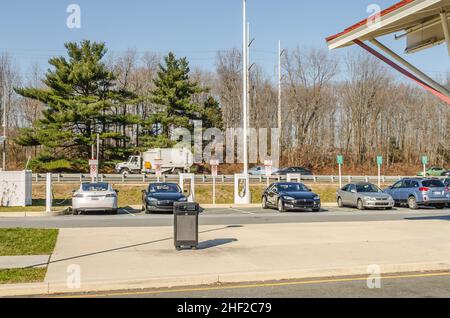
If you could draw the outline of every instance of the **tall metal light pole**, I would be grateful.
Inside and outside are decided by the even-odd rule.
[[[4,80],[3,87],[3,96],[2,100],[3,108],[3,135],[2,137],[3,141],[3,145],[2,164],[2,170],[6,172],[6,128],[7,114],[6,109],[7,103],[6,105],[7,91],[7,87],[6,80]]]
[[[248,48],[247,32],[246,11],[246,0],[243,0],[243,73],[243,132],[244,141],[243,139],[244,157],[243,159],[244,163],[244,169],[243,174],[246,175],[248,174],[248,141],[247,120],[247,113],[248,103],[247,105],[248,87],[247,83],[248,79],[247,77],[248,71],[248,62],[247,58]]]
[[[278,126],[280,137],[281,138],[282,138],[282,113],[281,108],[282,90],[282,86],[281,84],[282,80],[282,76],[281,59],[284,52],[281,47],[281,40],[279,40],[278,45],[278,109],[277,113],[278,121]],[[280,142],[278,143],[279,147],[279,156],[281,156],[281,139]],[[280,160],[278,160],[280,167]]]

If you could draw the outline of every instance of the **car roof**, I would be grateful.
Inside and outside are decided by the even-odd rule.
[[[154,182],[156,183],[152,183],[148,184],[151,186],[162,185],[175,185],[179,186],[178,185],[177,183],[161,182]]]

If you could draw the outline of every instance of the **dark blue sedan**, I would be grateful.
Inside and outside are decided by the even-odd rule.
[[[143,190],[143,209],[147,215],[148,214],[154,212],[173,212],[173,207],[175,202],[188,202],[186,197],[177,183],[153,183],[149,185],[148,190]]]

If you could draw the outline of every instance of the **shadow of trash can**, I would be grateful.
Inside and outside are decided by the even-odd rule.
[[[184,248],[197,249],[198,243],[198,220],[200,211],[200,207],[198,203],[182,202],[178,202],[174,204],[174,244],[176,249],[180,250]]]

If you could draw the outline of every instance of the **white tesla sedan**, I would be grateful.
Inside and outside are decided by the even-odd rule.
[[[98,212],[102,211],[106,212],[117,213],[118,207],[118,192],[114,190],[110,184],[106,183],[82,183],[78,190],[74,191],[72,199],[72,208],[74,214],[80,214],[84,212]]]

